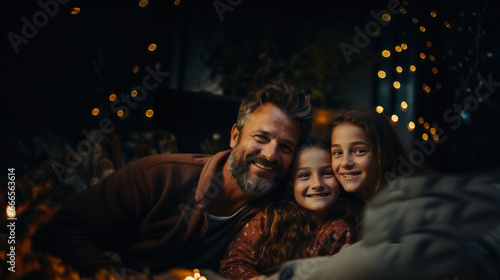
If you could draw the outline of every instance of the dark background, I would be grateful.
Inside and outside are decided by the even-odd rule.
[[[425,164],[441,172],[464,172],[488,169],[499,166],[500,120],[498,85],[493,86],[489,97],[479,100],[473,95],[480,82],[478,75],[500,82],[499,5],[497,1],[364,1],[307,1],[296,3],[292,1],[168,1],[152,0],[144,7],[139,7],[139,1],[60,1],[39,1],[43,3],[57,3],[57,11],[44,22],[43,17],[33,17],[44,11],[38,1],[2,1],[1,8],[1,76],[2,90],[0,132],[2,168],[17,167],[20,172],[30,170],[43,160],[63,152],[86,137],[81,131],[98,128],[99,121],[104,118],[110,119],[118,136],[125,142],[134,133],[164,129],[176,136],[180,152],[209,153],[228,148],[229,133],[240,101],[250,90],[264,83],[282,78],[310,93],[316,109],[316,131],[320,135],[329,112],[343,105],[358,104],[374,107],[383,105],[385,113],[398,115],[401,134],[410,151],[416,151],[415,139],[434,149],[425,155]],[[109,95],[129,95],[134,87],[143,85],[148,67],[169,74],[130,108],[127,117],[118,117]],[[364,30],[371,23],[385,23],[372,15],[388,9],[388,2],[397,3],[406,10],[392,15],[386,25],[373,29],[369,41],[347,60],[340,46],[342,42],[354,46],[358,28]],[[21,37],[26,24],[23,18],[32,23],[38,19],[39,25],[25,43],[19,43],[17,54],[10,39],[15,34]],[[426,124],[440,128],[443,133],[440,141],[422,142],[422,134],[433,136]],[[378,70],[384,70],[388,75],[383,80],[377,77]],[[381,56],[382,50],[390,50],[392,55],[388,59]],[[399,53],[394,49],[404,43],[409,47]],[[144,116],[147,109],[155,111],[152,119]],[[411,120],[417,125],[412,132],[406,128]],[[395,89],[392,85],[395,80],[401,82],[401,89]],[[220,18],[214,3],[221,9],[227,8]],[[408,101],[408,109],[402,110],[399,103]],[[156,51],[147,50],[151,42],[157,45]],[[100,114],[94,117],[91,113],[94,108],[99,108]],[[70,14],[75,7],[81,8],[79,14]],[[415,73],[408,70],[410,65],[416,65]],[[396,66],[404,68],[402,73],[395,72]],[[425,92],[425,85],[429,85],[430,93]],[[421,117],[425,120],[421,125],[417,120]]]

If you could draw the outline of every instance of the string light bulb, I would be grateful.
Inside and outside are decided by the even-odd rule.
[[[403,111],[405,111],[408,107],[408,105],[406,101],[402,101],[400,106]]]
[[[408,126],[407,126],[409,131],[413,131],[415,128],[415,123],[412,121],[411,120],[408,124]]]
[[[379,70],[378,72],[378,76],[380,79],[384,79],[386,76],[386,72],[382,70]]]

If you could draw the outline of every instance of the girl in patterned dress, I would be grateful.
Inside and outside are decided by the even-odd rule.
[[[356,233],[352,226],[357,220],[356,206],[347,199],[343,199],[345,194],[340,186],[331,167],[331,160],[330,147],[326,142],[318,138],[310,138],[296,150],[294,162],[290,171],[288,183],[285,192],[285,198],[267,206],[264,210],[258,213],[234,238],[220,266],[220,274],[228,279],[260,279],[276,271],[285,261],[300,258],[330,255],[337,253],[344,247],[356,241]]]

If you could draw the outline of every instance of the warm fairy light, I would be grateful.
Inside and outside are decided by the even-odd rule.
[[[408,1],[407,0],[403,0],[402,3],[403,5],[407,6],[408,5]]]
[[[408,126],[407,126],[409,131],[413,131],[415,128],[415,123],[412,121],[411,120],[408,124]]]
[[[79,13],[81,9],[78,7],[74,7],[73,9],[72,7],[70,14],[75,15]]]
[[[193,272],[193,276],[188,276],[183,279],[186,280],[207,280],[207,278],[206,277],[201,275],[199,270],[198,269],[194,269]]]
[[[402,101],[400,106],[402,110],[406,110],[408,107],[408,105],[406,101]]]
[[[410,71],[413,72],[417,71],[416,70],[416,66],[412,65],[410,67]]]
[[[433,55],[429,55],[429,60],[431,61],[435,61],[435,57]]]
[[[424,60],[426,57],[425,53],[421,52],[423,53],[419,53],[421,54],[419,55],[422,60]]]
[[[391,116],[391,120],[394,122],[398,122],[399,118],[396,114],[394,114]]]
[[[422,134],[422,139],[425,141],[429,140],[428,139],[428,135],[425,133]]]
[[[432,45],[432,42],[431,41],[427,41],[426,44],[426,45],[429,49]]]
[[[145,114],[148,118],[150,118],[154,115],[154,111],[152,109],[148,109]]]
[[[425,32],[426,30],[424,26],[420,26],[419,30],[422,32]]]
[[[114,101],[115,101],[117,97],[116,94],[112,94],[109,96],[109,100],[113,102]]]
[[[383,50],[382,52],[382,56],[386,58],[390,57],[391,54],[389,50]]]
[[[437,74],[438,73],[438,69],[435,67],[432,68],[432,73],[435,74]]]
[[[175,0],[174,3],[174,5],[179,5],[180,4],[180,0]]]
[[[136,66],[134,67],[133,68],[133,73],[138,73],[139,69],[139,68],[140,67]]]
[[[386,72],[382,70],[379,70],[378,72],[378,76],[380,79],[384,79],[386,76]]]
[[[131,96],[134,97],[138,96],[137,95],[137,90],[132,90],[131,92]]]
[[[163,65],[162,64],[161,62],[157,62],[155,65],[156,70],[157,69],[161,69],[159,68]]]
[[[142,0],[139,2],[139,6],[142,7],[146,7],[148,5],[148,1],[146,0]]]
[[[434,134],[433,137],[434,140],[437,141],[439,140],[439,138],[438,134]]]
[[[153,43],[149,45],[148,48],[149,51],[155,51],[157,47],[156,44]]]
[[[390,21],[391,17],[390,15],[386,13],[387,14],[383,14],[382,16],[382,19],[385,21]]]
[[[451,27],[451,24],[450,23],[446,21],[445,23],[444,21],[444,26],[448,29],[452,28]]]
[[[100,111],[98,108],[94,108],[92,111],[92,115],[96,116],[99,115]]]
[[[441,83],[436,83],[436,87],[437,89],[441,89],[442,87]]]
[[[436,11],[434,9],[430,14],[431,17],[436,17],[437,15]]]
[[[403,14],[406,14],[407,12],[407,10],[403,8],[399,11]]]
[[[377,106],[376,108],[376,112],[381,113],[385,110],[384,109],[382,106]]]
[[[401,46],[402,49],[405,50],[406,50],[408,46],[406,45],[408,44],[402,43]]]
[[[430,93],[431,89],[427,84],[423,84],[422,86],[423,90],[427,93]]]
[[[9,205],[6,208],[6,214],[8,218],[14,218],[16,217],[16,213],[15,206]]]
[[[435,133],[436,135],[436,129],[434,128],[430,128],[430,133],[434,135]]]
[[[418,121],[419,121],[420,124],[423,124],[425,121],[423,117],[420,117]]]
[[[430,124],[427,122],[424,123],[424,128],[427,129],[429,129],[430,128]]]
[[[402,50],[401,46],[396,46],[395,48],[396,52],[401,52]]]
[[[402,73],[403,72],[403,68],[401,66],[397,66],[396,68],[396,72],[398,73]]]
[[[418,23],[418,19],[417,18],[413,18],[412,21],[414,23]]]
[[[119,110],[118,112],[117,110],[117,115],[118,117],[122,117],[124,113],[123,110]]]
[[[396,81],[394,81],[393,85],[395,89],[399,89],[401,86],[400,82]]]

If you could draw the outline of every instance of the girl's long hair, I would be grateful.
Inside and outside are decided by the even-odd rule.
[[[255,253],[258,259],[260,259],[258,271],[262,274],[272,274],[286,261],[294,259],[307,257],[306,251],[313,241],[315,236],[313,227],[310,223],[305,212],[306,210],[297,204],[293,195],[293,176],[294,170],[290,170],[289,180],[285,182],[286,186],[282,187],[287,190],[282,193],[280,199],[266,206],[264,210],[267,217],[262,236],[255,245],[256,249]],[[358,224],[359,209],[356,203],[359,199],[357,196],[352,196],[341,189],[339,199],[330,209],[330,217],[333,219],[341,218],[354,227]],[[299,152],[312,147],[323,149],[330,154],[330,146],[328,141],[315,137],[311,137],[304,141],[296,150],[295,160]],[[292,168],[296,167],[294,162]],[[354,198],[354,202],[350,200]]]

